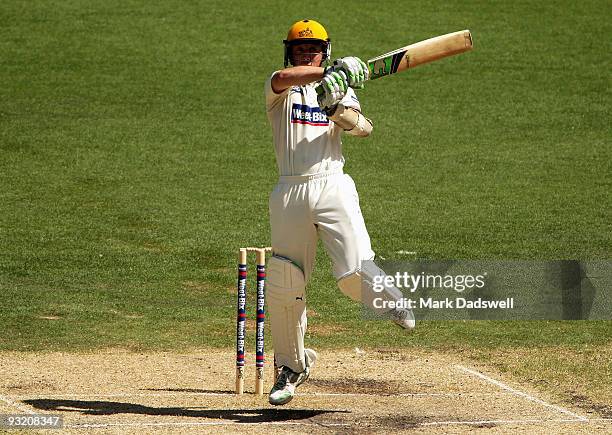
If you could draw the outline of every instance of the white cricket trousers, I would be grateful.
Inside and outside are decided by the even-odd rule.
[[[370,260],[375,257],[359,204],[359,198],[354,182],[350,176],[339,171],[300,176],[281,176],[278,183],[270,195],[269,205],[273,254],[289,259],[303,270],[306,283],[309,281],[314,265],[318,237],[320,237],[333,265],[333,274],[337,280],[358,270],[362,260]]]

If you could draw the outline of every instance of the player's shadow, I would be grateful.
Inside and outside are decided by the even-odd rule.
[[[186,393],[207,394],[211,394],[220,395],[224,394],[233,395],[235,391],[227,390],[212,390],[206,389],[184,388],[147,388],[143,389],[140,389],[140,391],[166,392],[177,392]]]
[[[39,410],[59,412],[61,413],[76,412],[87,415],[137,414],[143,415],[187,417],[232,420],[239,423],[257,423],[308,419],[322,414],[349,413],[349,411],[323,410],[317,409],[289,409],[285,408],[273,409],[260,408],[252,409],[205,409],[174,407],[154,407],[137,404],[111,401],[92,401],[57,399],[28,399],[23,402]]]

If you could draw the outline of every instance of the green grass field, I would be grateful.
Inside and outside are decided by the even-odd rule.
[[[282,40],[290,23],[307,16],[325,23],[333,40],[333,56],[356,55],[367,58],[418,40],[469,27],[474,36],[475,51],[367,85],[359,94],[365,113],[374,121],[375,133],[368,140],[345,139],[346,170],[355,178],[375,251],[390,259],[400,250],[416,251],[420,259],[610,259],[612,250],[610,114],[610,24],[607,1],[421,3],[393,1],[357,5],[316,1],[290,6],[283,2],[221,2],[69,1],[55,2],[10,0],[0,6],[0,320],[0,350],[78,350],[112,346],[148,350],[230,346],[234,343],[235,256],[239,245],[268,245],[267,196],[278,176],[263,102],[263,83],[270,73],[282,66]],[[542,367],[554,366],[558,374],[577,378],[598,401],[612,398],[604,380],[612,376],[611,322],[424,322],[416,333],[407,337],[386,323],[361,321],[360,308],[341,295],[332,278],[328,259],[320,249],[316,272],[309,288],[311,343],[320,347],[415,346],[459,353],[503,368],[526,380],[545,375]],[[587,355],[604,355],[603,364],[593,364]],[[505,359],[509,355],[525,355],[518,363]]]

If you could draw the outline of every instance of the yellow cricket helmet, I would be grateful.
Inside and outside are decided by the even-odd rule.
[[[291,55],[291,48],[296,45],[304,43],[320,43],[323,47],[323,61],[330,58],[331,54],[331,42],[326,30],[321,24],[314,20],[304,19],[293,24],[288,31],[287,38],[283,41],[285,48],[284,64],[286,68],[292,62]]]

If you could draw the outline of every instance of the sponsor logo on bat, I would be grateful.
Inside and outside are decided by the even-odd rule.
[[[408,60],[408,54],[404,51],[403,51],[383,58],[375,59],[369,62],[368,66],[370,70],[370,78],[373,79],[379,78],[396,72],[405,54]]]

